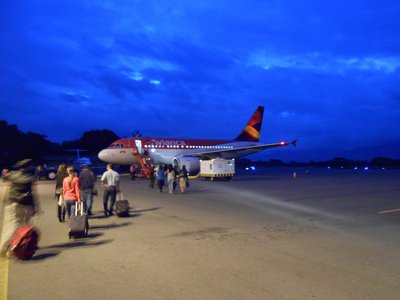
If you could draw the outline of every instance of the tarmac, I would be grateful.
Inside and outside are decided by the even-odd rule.
[[[59,223],[56,217],[56,202],[54,198],[54,181],[40,181],[37,186],[43,213],[35,221],[41,232],[40,248],[31,261],[0,260],[0,299],[185,299],[399,299],[400,291],[400,170],[344,170],[273,168],[266,171],[237,175],[232,182],[218,181],[192,180],[186,194],[169,195],[165,186],[163,194],[149,188],[147,180],[122,178],[121,189],[133,208],[128,218],[104,217],[102,210],[102,190],[98,182],[99,196],[94,199],[94,216],[89,219],[90,229],[88,238],[68,240],[68,223]],[[0,194],[4,193],[5,185],[0,183]]]

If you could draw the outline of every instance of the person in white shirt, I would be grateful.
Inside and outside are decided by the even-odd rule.
[[[176,174],[175,170],[171,164],[168,168],[167,175],[168,186],[169,190],[169,194],[173,194],[173,184],[175,180]]]
[[[107,171],[103,173],[102,177],[101,178],[101,183],[104,188],[103,203],[104,211],[104,215],[107,216],[111,216],[113,215],[113,211],[116,199],[116,195],[120,190],[119,185],[119,181],[120,177],[118,173],[112,169],[112,165],[108,163],[107,167]],[[108,201],[110,198],[110,204],[108,207]]]

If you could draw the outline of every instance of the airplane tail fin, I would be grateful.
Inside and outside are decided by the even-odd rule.
[[[235,139],[237,141],[244,141],[259,142],[260,138],[262,124],[263,118],[264,106],[259,106],[253,114],[252,116],[242,131]]]

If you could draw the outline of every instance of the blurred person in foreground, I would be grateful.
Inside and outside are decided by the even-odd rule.
[[[8,189],[5,193],[3,201],[5,205],[4,210],[4,215],[5,223],[2,231],[0,243],[0,256],[6,256],[9,248],[9,243],[15,232],[20,226],[31,223],[32,217],[40,210],[38,204],[37,193],[34,186],[35,181],[35,170],[31,159],[25,159],[16,163],[14,167],[16,170],[7,174]]]

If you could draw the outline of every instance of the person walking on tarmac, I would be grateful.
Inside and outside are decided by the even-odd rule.
[[[188,182],[188,172],[185,165],[183,165],[179,175],[180,181],[180,188],[182,193],[185,193]]]
[[[71,216],[75,214],[75,205],[80,205],[81,203],[80,188],[79,178],[75,175],[74,167],[70,166],[68,167],[67,168],[67,172],[68,176],[63,179],[63,188],[64,202],[68,218],[68,221]]]
[[[59,222],[64,222],[65,220],[65,216],[66,212],[64,204],[63,185],[63,179],[68,176],[67,172],[67,168],[65,164],[60,164],[57,171],[56,176],[55,197],[57,201],[57,215]]]
[[[165,182],[165,174],[164,165],[160,165],[157,170],[157,174],[156,176],[158,187],[158,191],[161,192],[162,192],[163,187]]]
[[[83,205],[83,211],[89,215],[92,215],[93,195],[95,184],[96,178],[93,173],[87,165],[84,165],[82,170],[79,175],[80,188],[81,192],[81,197]]]
[[[101,178],[101,183],[104,188],[103,203],[104,211],[104,215],[107,216],[111,216],[113,215],[113,211],[116,199],[116,195],[120,190],[119,186],[120,184],[120,177],[118,173],[112,169],[112,164],[108,164],[107,167],[107,171],[103,173],[102,177]],[[110,198],[110,206],[108,206],[108,202]]]
[[[10,172],[7,176],[7,180],[9,184],[9,190],[5,194],[4,200],[5,204],[4,213],[4,218],[9,221],[4,225],[1,236],[0,245],[0,256],[6,256],[8,251],[10,241],[17,229],[22,225],[30,223],[33,216],[40,210],[37,198],[37,194],[34,188],[35,179],[34,170],[31,159],[25,159],[16,163],[15,167],[18,170]]]
[[[150,181],[149,186],[150,188],[154,188],[156,175],[156,171],[154,166],[155,165],[151,164],[149,178]]]
[[[174,177],[173,184],[173,192],[175,193],[178,183],[177,181],[178,181],[179,172],[178,171],[178,166],[175,166],[173,167],[175,175]]]
[[[129,171],[130,175],[130,179],[133,180],[135,180],[135,172],[136,174],[135,170],[136,172],[135,168],[136,169],[134,164],[132,164],[131,166],[130,164],[130,169]]]
[[[167,174],[167,178],[168,184],[169,194],[173,194],[174,190],[173,189],[173,183],[174,185],[176,175],[175,170],[172,165],[169,165],[168,168]]]

